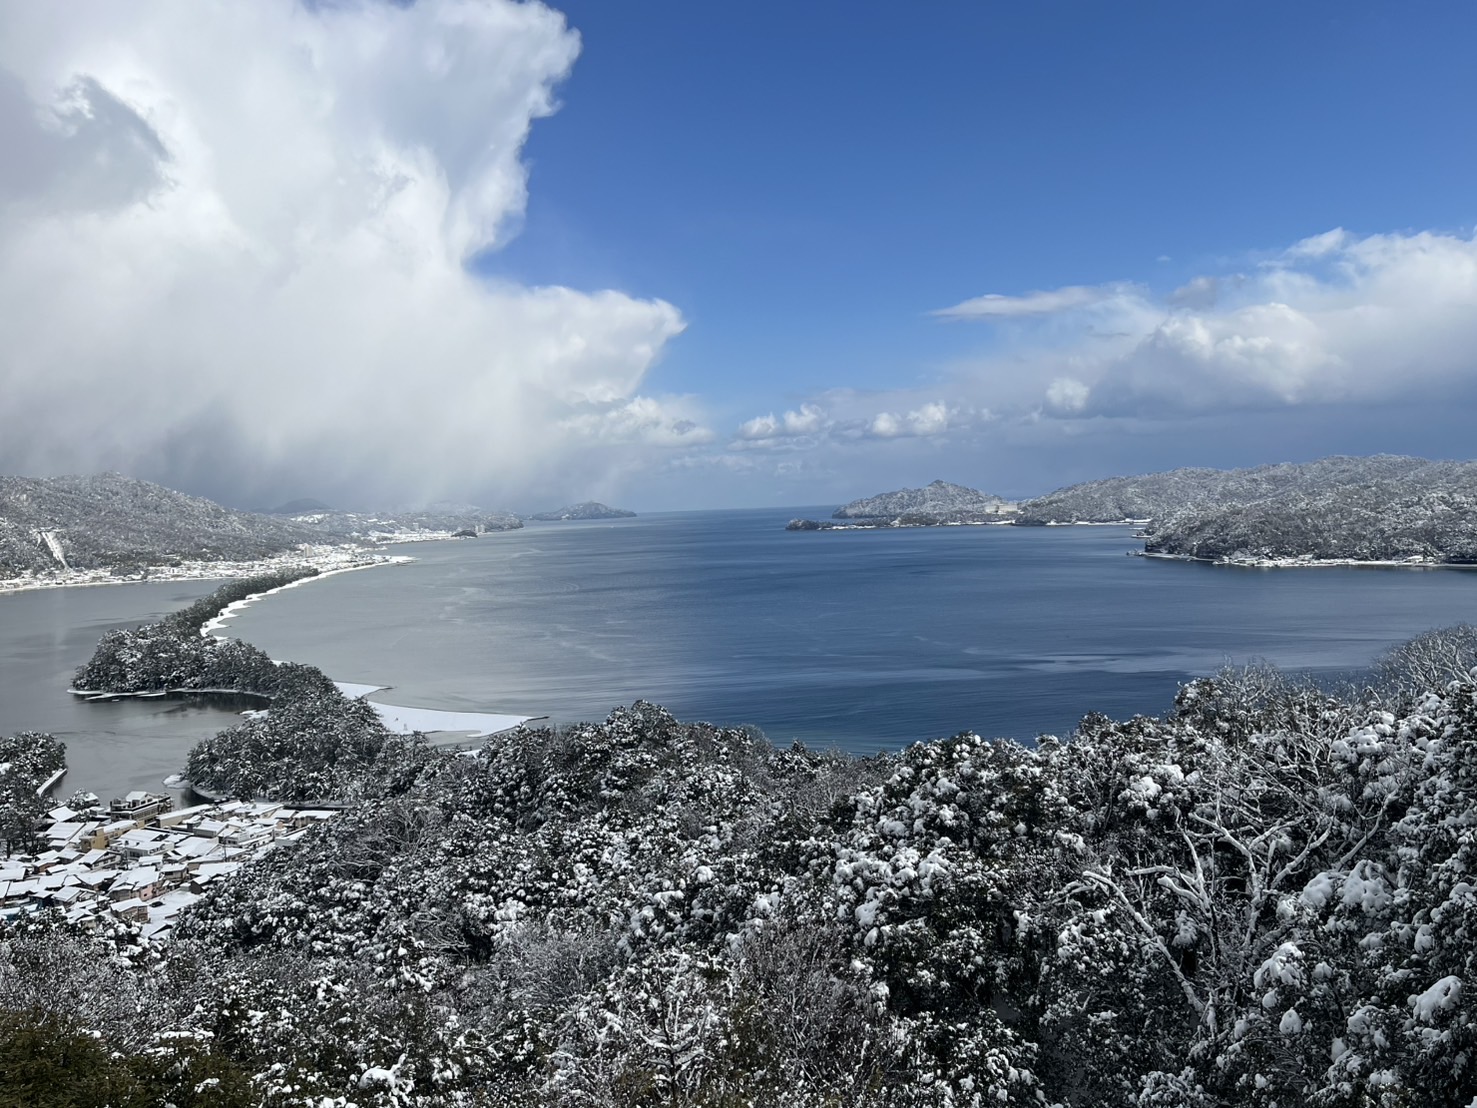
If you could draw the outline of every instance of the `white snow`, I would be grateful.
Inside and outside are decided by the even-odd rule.
[[[1362,859],[1344,880],[1342,899],[1344,906],[1350,908],[1358,907],[1368,915],[1384,909],[1390,901],[1390,891],[1378,864]]]
[[[1463,984],[1459,978],[1449,975],[1437,981],[1422,993],[1411,997],[1410,1001],[1416,1018],[1421,1021],[1429,1023],[1437,1012],[1454,1008],[1460,999]]]
[[[451,732],[466,733],[472,737],[481,737],[512,729],[533,717],[490,713],[449,711],[393,705],[369,701],[388,729],[401,734],[416,732]]]

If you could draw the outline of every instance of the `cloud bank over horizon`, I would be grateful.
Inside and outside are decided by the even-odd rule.
[[[1436,453],[1467,441],[1464,417],[1477,401],[1477,239],[1464,230],[1357,233],[1337,228],[1189,271],[1171,288],[1167,257],[1144,272],[1096,266],[1123,279],[1032,288],[965,289],[905,308],[897,284],[885,286],[897,312],[830,316],[819,336],[747,310],[733,295],[701,298],[682,266],[724,266],[708,232],[662,208],[666,194],[621,195],[600,217],[655,205],[691,254],[649,263],[705,327],[754,337],[751,372],[732,358],[686,367],[681,396],[658,387],[654,370],[688,322],[675,304],[613,288],[522,283],[486,273],[530,218],[526,141],[576,64],[582,42],[556,10],[509,0],[155,2],[130,8],[87,0],[69,6],[7,4],[0,19],[0,472],[40,474],[115,469],[250,507],[307,495],[354,507],[453,499],[527,509],[591,497],[645,508],[818,502],[941,477],[1017,496],[1073,480],[1189,464],[1252,464],[1338,452]],[[883,369],[846,363],[850,327],[906,351]],[[761,266],[805,269],[786,238],[769,247]],[[675,131],[660,171],[692,159]],[[593,174],[579,195],[603,195],[608,179]],[[818,363],[795,373],[796,348]],[[617,143],[615,166],[637,156]]]
[[[1423,232],[1357,235],[1335,228],[1215,274],[1199,275],[1164,295],[1130,282],[979,296],[931,313],[952,325],[990,325],[983,353],[947,366],[929,383],[882,391],[835,390],[802,400],[795,409],[755,417],[739,425],[728,448],[747,457],[761,451],[784,457],[791,472],[797,450],[838,458],[870,439],[929,439],[938,462],[957,461],[953,472],[997,466],[1010,451],[1068,449],[1086,437],[1190,441],[1213,422],[1223,438],[1239,431],[1257,445],[1294,424],[1343,419],[1352,427],[1392,408],[1442,408],[1477,400],[1477,238],[1459,233]],[[931,457],[915,450],[897,459],[917,476]],[[1390,449],[1389,443],[1352,440],[1340,450],[1367,453]],[[1263,456],[1241,464],[1280,459]]]
[[[685,322],[672,304],[615,291],[525,286],[475,276],[467,261],[504,244],[520,224],[527,198],[522,148],[532,123],[556,110],[554,90],[570,71],[581,44],[556,11],[502,0],[426,0],[409,7],[362,1],[308,7],[286,0],[240,5],[167,0],[147,5],[6,5],[0,16],[0,294],[7,318],[0,340],[0,471],[42,473],[115,468],[244,501],[307,493],[402,501],[577,484],[592,491],[649,452],[688,447],[711,438],[695,399],[643,394],[643,379]]]

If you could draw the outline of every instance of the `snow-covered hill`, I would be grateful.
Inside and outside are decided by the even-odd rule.
[[[322,535],[296,522],[228,509],[214,502],[115,474],[46,478],[0,477],[0,577],[27,572],[104,568],[131,569],[182,561],[243,561],[263,558],[305,543],[324,541]]]
[[[1282,464],[1230,471],[1191,469],[1091,482],[1062,489],[1022,504],[1021,523],[1148,520],[1146,552],[1218,560],[1287,560],[1416,561],[1463,564],[1477,561],[1477,462],[1430,461],[1411,457],[1381,455],[1370,457],[1335,456],[1304,464]]]
[[[1006,499],[961,485],[936,480],[922,488],[906,488],[855,500],[837,509],[833,514],[834,519],[889,519],[907,515],[918,516],[935,516],[941,519],[959,518],[968,515],[998,515],[1012,512],[1016,506]]]

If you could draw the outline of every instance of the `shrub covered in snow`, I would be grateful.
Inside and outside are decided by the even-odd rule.
[[[1477,979],[1477,684],[1470,676],[1417,693],[1399,681],[1385,691],[1337,697],[1258,668],[1189,683],[1163,718],[1087,718],[1072,737],[1027,747],[964,734],[866,760],[773,747],[751,732],[682,722],[642,702],[595,724],[518,730],[465,757],[386,735],[360,747],[366,724],[316,686],[196,754],[232,762],[239,789],[282,790],[284,766],[356,802],[338,818],[212,889],[181,917],[167,951],[120,934],[90,939],[109,955],[83,958],[57,922],[35,921],[0,943],[0,1006],[62,1016],[100,1034],[126,1056],[186,1041],[273,1105],[1060,1105],[1467,1106],[1477,1093],[1472,981]],[[325,744],[307,759],[292,744],[315,733]]]

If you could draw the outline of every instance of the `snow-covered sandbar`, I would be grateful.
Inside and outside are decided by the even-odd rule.
[[[379,715],[387,728],[399,734],[421,733],[459,733],[471,738],[481,738],[518,727],[534,717],[490,713],[450,711],[385,704],[373,700],[367,701]]]
[[[536,717],[497,713],[456,711],[388,704],[368,699],[372,694],[386,690],[386,686],[335,681],[335,686],[347,697],[365,700],[377,713],[388,730],[398,734],[412,733],[461,735],[470,738],[482,738],[515,728]],[[270,708],[243,713],[250,718],[264,716]]]

